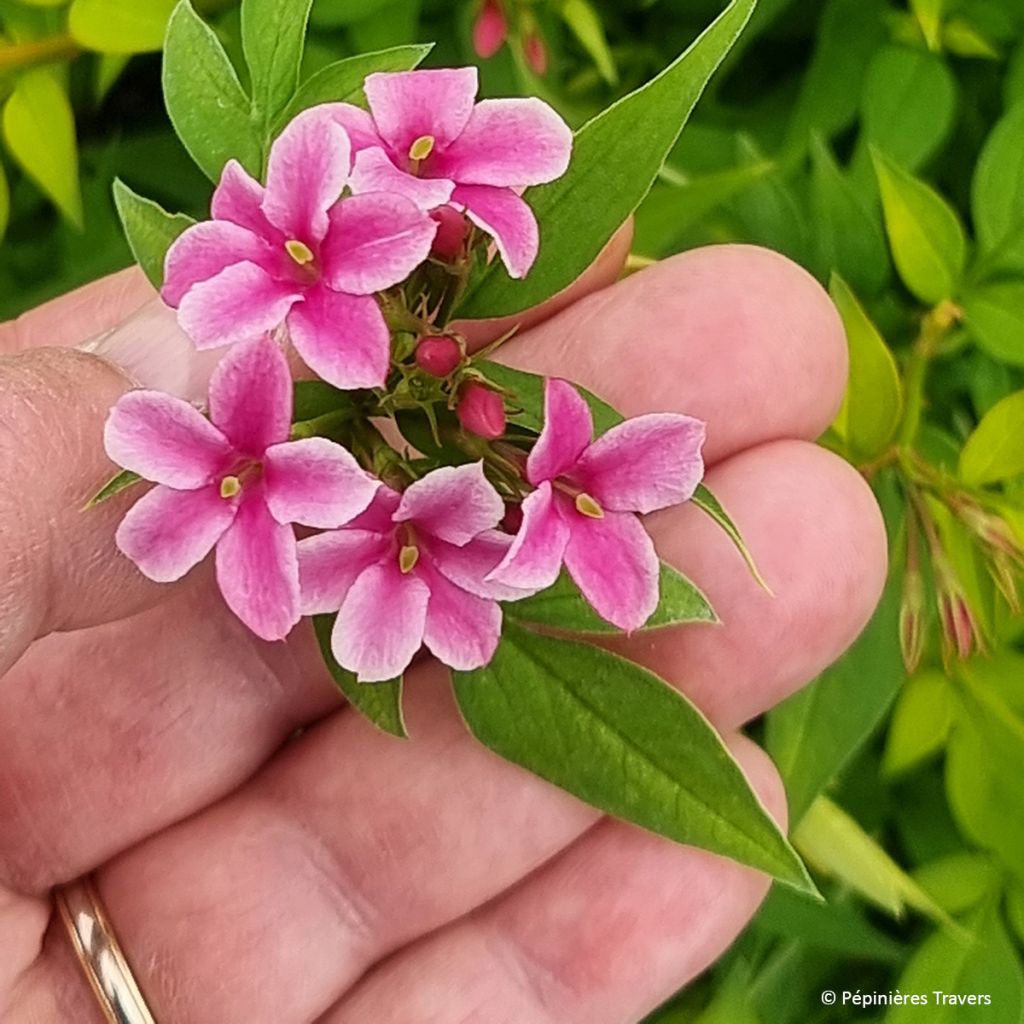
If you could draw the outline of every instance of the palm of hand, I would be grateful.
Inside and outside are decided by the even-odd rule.
[[[60,926],[50,928],[49,888],[91,871],[157,1020],[206,1024],[253,1022],[559,1024],[636,1021],[714,959],[734,938],[767,889],[764,877],[605,818],[478,746],[465,732],[437,666],[424,662],[411,672],[406,700],[411,742],[386,738],[345,707],[322,670],[306,623],[287,644],[263,645],[230,617],[203,568],[176,588],[155,588],[112,552],[117,501],[83,516],[81,503],[108,470],[99,443],[102,418],[127,383],[90,356],[35,348],[76,341],[116,321],[148,296],[139,278],[121,276],[36,312],[0,338],[13,355],[0,361],[0,460],[4,479],[23,481],[0,498],[0,671],[7,668],[0,705],[0,1016],[13,1022],[100,1019]],[[817,674],[849,644],[872,610],[885,572],[885,536],[869,491],[845,463],[809,443],[830,421],[843,391],[846,342],[821,289],[783,258],[741,246],[692,252],[612,287],[625,242],[621,237],[574,290],[574,304],[530,328],[505,348],[510,363],[576,379],[630,414],[654,410],[685,411],[709,420],[709,483],[738,520],[777,598],[759,592],[721,534],[691,508],[658,514],[651,525],[659,551],[704,587],[725,624],[623,639],[631,654],[685,689],[721,729],[771,810],[784,814],[779,781],[766,756],[734,731]]]

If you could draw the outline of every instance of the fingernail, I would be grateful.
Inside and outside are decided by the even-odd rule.
[[[196,402],[205,400],[211,373],[224,352],[219,349],[199,351],[178,324],[175,312],[158,299],[153,299],[115,327],[80,344],[78,349],[95,355],[115,365],[139,386],[164,391],[189,401]]]

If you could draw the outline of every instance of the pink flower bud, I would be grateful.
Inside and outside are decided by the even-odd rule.
[[[940,617],[944,634],[947,642],[960,659],[968,659],[976,646],[981,647],[981,640],[973,614],[967,601],[962,593],[947,591],[940,596]]]
[[[456,411],[458,418],[464,429],[471,433],[489,440],[497,439],[504,433],[506,425],[504,402],[501,396],[487,387],[475,381],[471,381],[462,389]]]
[[[501,0],[484,0],[473,26],[473,42],[474,50],[480,58],[485,59],[493,57],[506,41],[508,26]]]
[[[548,68],[548,50],[538,31],[534,30],[526,36],[523,46],[524,55],[529,66],[534,73],[542,78],[546,73]]]
[[[501,522],[502,529],[506,532],[512,534],[517,534],[522,525],[523,521],[522,504],[507,503],[505,514]]]
[[[425,337],[420,340],[415,351],[415,361],[417,366],[427,374],[439,378],[448,377],[462,362],[462,351],[456,339],[447,335],[432,337]]]
[[[440,260],[449,261],[458,256],[467,235],[469,226],[465,215],[448,204],[431,212],[430,216],[439,225],[431,249],[431,255]]]

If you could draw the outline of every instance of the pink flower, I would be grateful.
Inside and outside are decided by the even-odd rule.
[[[483,580],[507,551],[512,538],[495,529],[506,509],[478,463],[437,469],[410,486],[402,495],[383,486],[367,511],[344,528],[300,541],[299,554],[303,614],[317,614],[338,611],[331,647],[338,662],[364,681],[382,681],[401,675],[423,643],[444,663],[461,671],[479,667],[491,660],[501,634],[501,610],[496,601],[524,597],[524,591]]]
[[[501,0],[484,0],[474,22],[472,35],[475,53],[482,59],[488,59],[494,56],[506,41],[508,26]]]
[[[285,321],[295,349],[321,378],[343,389],[383,386],[389,366],[389,331],[374,294],[403,280],[428,254],[438,225],[410,200],[399,195],[373,194],[338,200],[349,179],[352,151],[345,130],[318,107],[297,116],[270,149],[266,188],[250,177],[236,161],[228,161],[212,200],[212,219],[187,229],[171,247],[166,258],[163,298],[178,310],[179,322],[200,349],[254,339]]]
[[[651,414],[624,421],[593,442],[590,408],[574,388],[563,380],[549,380],[545,388],[545,426],[526,462],[526,477],[536,488],[522,503],[523,524],[505,558],[488,579],[526,590],[542,589],[555,582],[563,562],[586,598],[603,618],[626,631],[642,626],[658,606],[659,560],[638,516],[689,500],[703,475],[702,447],[706,430],[699,420],[676,414]]]
[[[503,397],[479,382],[471,381],[462,387],[456,409],[457,418],[466,431],[489,440],[494,440],[502,436],[506,427],[506,415]]]
[[[539,241],[538,226],[532,211],[519,193],[526,187],[560,178],[568,166],[572,143],[571,130],[552,108],[537,98],[475,101],[478,84],[476,67],[369,74],[364,87],[371,112],[343,103],[325,105],[347,130],[357,154],[350,184],[354,192],[398,192],[428,210],[448,203],[465,210],[470,219],[493,238],[510,275],[523,278],[537,256]]]
[[[218,365],[209,384],[209,421],[189,403],[161,392],[140,390],[125,394],[111,411],[105,427],[105,447],[113,461],[157,484],[128,511],[116,534],[117,545],[149,578],[162,583],[180,579],[216,546],[216,578],[227,604],[254,633],[266,640],[282,639],[299,619],[299,575],[293,522],[320,528],[337,528],[366,509],[381,484],[361,469],[346,448],[320,437],[289,442],[292,410],[292,384],[284,354],[267,338],[235,347]]]

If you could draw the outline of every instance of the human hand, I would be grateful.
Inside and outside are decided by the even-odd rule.
[[[286,644],[264,644],[225,609],[205,566],[174,587],[156,587],[114,551],[113,531],[126,506],[116,499],[85,513],[81,505],[111,471],[100,446],[102,419],[129,382],[93,356],[39,346],[74,343],[113,324],[151,295],[139,276],[129,272],[37,310],[0,339],[11,353],[0,365],[0,672],[9,669],[0,686],[0,1015],[13,1024],[102,1019],[48,898],[51,888],[90,871],[157,1021],[189,1024],[352,1022],[383,1024],[617,1024],[636,1021],[719,955],[751,915],[768,886],[764,877],[710,854],[678,846],[598,813],[482,748],[466,733],[437,666],[425,661],[409,673],[406,701],[411,740],[390,739],[348,710],[323,669],[306,622]],[[850,643],[874,608],[885,573],[885,537],[871,494],[847,464],[809,442],[829,424],[843,392],[846,350],[841,327],[824,294],[803,272],[777,255],[745,247],[710,248],[677,257],[612,286],[627,243],[621,237],[564,308],[507,343],[501,356],[524,368],[576,379],[630,415],[652,410],[687,412],[708,421],[708,483],[738,521],[776,597],[760,592],[723,535],[694,509],[684,507],[650,517],[659,552],[702,585],[725,625],[687,627],[615,641],[688,693],[718,726],[773,814],[784,816],[781,786],[770,762],[735,730],[811,679]]]

